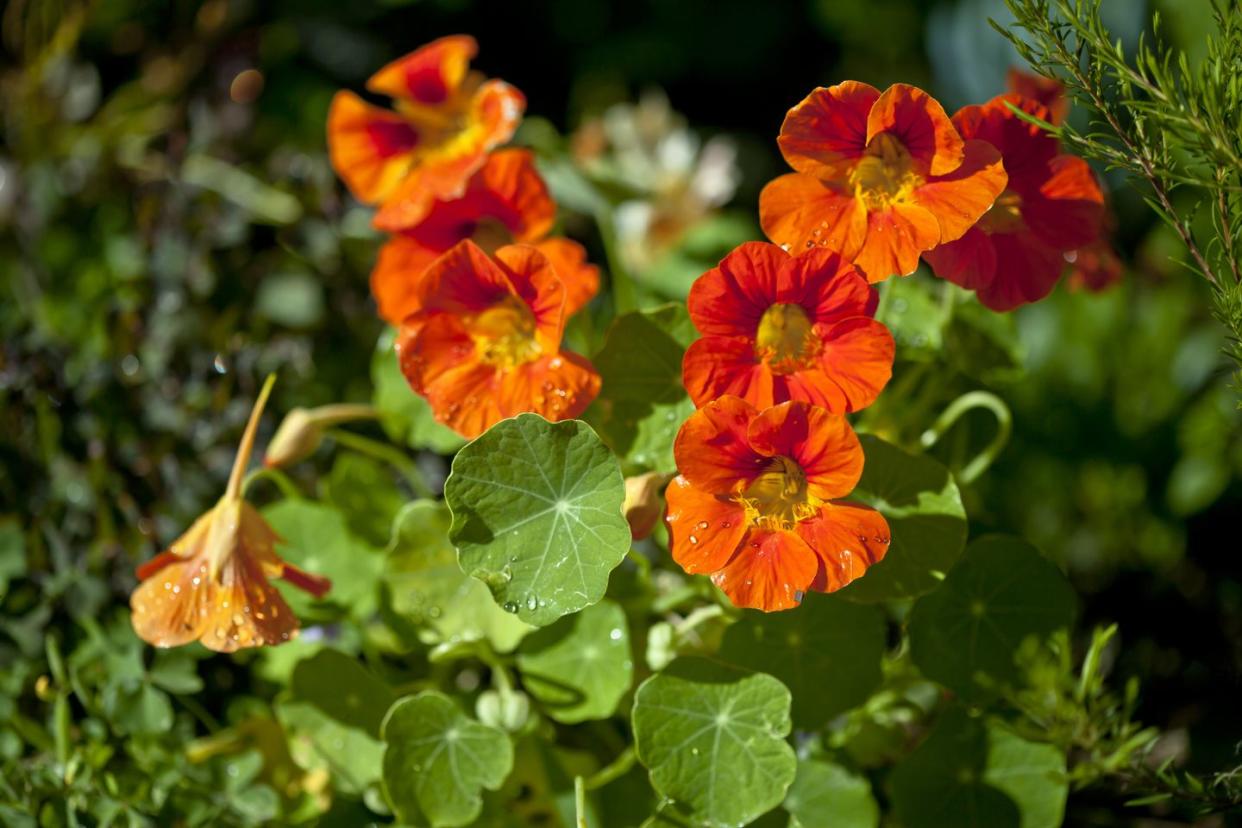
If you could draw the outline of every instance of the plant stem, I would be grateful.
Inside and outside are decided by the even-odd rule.
[[[403,452],[387,444],[341,429],[331,429],[325,434],[346,448],[371,457],[391,465],[401,473],[419,498],[433,498],[434,494],[419,471],[416,464]]]

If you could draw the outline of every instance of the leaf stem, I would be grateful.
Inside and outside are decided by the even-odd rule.
[[[434,494],[414,462],[403,452],[391,446],[343,429],[331,429],[325,434],[342,446],[349,449],[389,464],[402,474],[418,498],[433,498]]]

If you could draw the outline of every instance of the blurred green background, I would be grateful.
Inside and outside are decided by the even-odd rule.
[[[567,136],[611,106],[660,89],[700,139],[725,134],[736,151],[737,191],[672,238],[642,278],[654,294],[674,296],[734,243],[756,235],[756,202],[762,184],[785,170],[773,140],[785,111],[814,86],[853,77],[880,86],[899,80],[925,86],[952,109],[1000,93],[1013,55],[986,20],[1007,17],[1001,0],[753,2],[749,0],[471,2],[322,0],[176,2],[9,0],[0,23],[0,590],[0,715],[29,704],[50,629],[70,640],[84,617],[121,625],[134,565],[166,545],[219,496],[243,421],[264,374],[280,371],[272,410],[371,397],[370,360],[380,331],[366,281],[379,240],[327,164],[323,121],[337,88],[359,88],[376,67],[439,35],[468,31],[481,42],[477,67],[524,90],[532,118],[519,136],[555,161],[576,146]],[[1098,296],[1059,288],[1049,299],[996,322],[1007,348],[988,366],[943,366],[916,382],[933,414],[964,387],[988,387],[1014,408],[1015,435],[995,466],[968,490],[973,530],[1022,533],[1065,567],[1084,598],[1084,623],[1119,621],[1118,682],[1137,676],[1144,687],[1138,717],[1187,741],[1191,768],[1228,765],[1242,730],[1242,566],[1235,524],[1242,511],[1242,420],[1220,358],[1221,333],[1208,315],[1206,289],[1175,263],[1176,243],[1124,181],[1109,179],[1126,273],[1121,285]],[[1107,0],[1104,10],[1116,35],[1132,44],[1156,9],[1165,12],[1168,35],[1192,52],[1210,21],[1207,2]],[[203,666],[205,715],[221,715],[229,692],[266,693],[227,658]],[[1071,825],[1131,824],[1088,795],[1071,799]],[[598,229],[586,214],[568,209],[564,227],[605,263]],[[919,363],[917,309],[902,354]],[[11,759],[22,743],[6,733],[0,754]],[[928,423],[906,419],[895,431],[921,431]],[[948,439],[935,449],[949,459],[960,449]],[[434,473],[443,463],[427,453],[419,461]]]

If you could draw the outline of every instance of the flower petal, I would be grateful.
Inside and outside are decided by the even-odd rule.
[[[535,318],[536,330],[536,339],[546,354],[555,353],[560,347],[565,319],[566,289],[549,259],[535,247],[528,245],[509,245],[499,248],[494,255],[494,259],[505,271],[517,295],[529,307]]]
[[[955,241],[967,232],[991,207],[1006,187],[1008,179],[1000,154],[995,147],[985,141],[971,140],[966,142],[964,159],[959,167],[949,174],[929,179],[912,193],[914,203],[933,214],[939,226],[939,243]]]
[[[817,88],[788,112],[782,124],[778,141],[782,155],[794,170],[830,180],[842,180],[866,148],[868,115],[880,95],[879,91],[867,84],[854,81],[846,81],[835,86]]]
[[[769,368],[757,359],[754,348],[754,340],[740,337],[705,336],[691,343],[683,358],[682,373],[683,383],[696,406],[702,406],[726,394],[739,397],[757,407],[766,407],[775,403],[774,378]]]
[[[1097,240],[1102,233],[1105,213],[1104,197],[1094,173],[1083,159],[1068,155],[1059,155],[1051,161],[1036,196],[1025,198],[1021,215],[1032,233],[1047,245],[1064,251],[1086,246]]]
[[[890,379],[895,353],[895,342],[888,328],[876,320],[865,317],[855,317],[817,328],[822,344],[816,372],[799,372],[791,378],[805,383],[816,373],[824,377],[835,391],[826,407],[830,412],[842,414],[861,410],[874,402]],[[793,392],[791,387],[791,399],[808,399]]]
[[[434,250],[409,237],[395,236],[382,246],[370,278],[371,292],[377,303],[380,317],[392,324],[398,325],[407,317],[420,309],[417,287],[426,270],[439,256],[442,251]]]
[[[867,211],[861,200],[826,185],[813,176],[795,173],[778,177],[765,186],[760,195],[759,210],[761,227],[771,241],[790,250],[799,251],[819,246],[835,251],[847,259],[853,259],[863,245],[867,235]]]
[[[897,137],[913,158],[921,174],[942,175],[952,172],[962,163],[964,151],[962,137],[939,102],[919,88],[905,84],[894,84],[880,95],[869,112],[866,127],[866,142],[870,143],[879,134],[888,132]]]
[[[421,104],[433,106],[447,102],[463,81],[470,61],[477,54],[477,44],[473,37],[465,35],[455,35],[440,38],[384,66],[368,80],[367,87],[370,91]]]
[[[982,304],[995,311],[1009,311],[1023,304],[1040,300],[1049,294],[1064,271],[1064,258],[1062,252],[1045,244],[1024,228],[1017,233],[994,233],[990,238],[996,253],[996,274],[991,283],[977,290],[977,297]]]
[[[820,566],[816,555],[800,537],[792,532],[752,530],[744,539],[740,548],[728,564],[712,576],[713,583],[725,593],[736,606],[758,609],[767,612],[789,609],[797,606],[803,593],[811,586]]]
[[[495,262],[473,242],[467,240],[459,243],[436,259],[427,269],[414,288],[420,314],[447,313],[462,316],[485,310],[508,296],[515,295],[517,290],[511,278],[512,270]]]
[[[747,428],[757,412],[752,404],[733,396],[724,396],[708,403],[691,415],[681,427],[674,442],[674,454],[679,472],[695,487],[712,494],[730,494],[739,491],[749,483],[768,459],[753,450],[747,440]]]
[[[598,292],[600,281],[599,268],[587,262],[585,249],[578,243],[562,237],[552,237],[533,244],[551,263],[565,290],[565,314],[566,320],[587,305]]]
[[[868,225],[866,240],[862,248],[853,261],[855,267],[872,283],[882,281],[894,275],[908,275],[916,269],[922,252],[935,246],[940,238],[940,228],[935,216],[923,207],[913,204],[894,204],[888,210],[871,212],[867,216]]]
[[[958,240],[940,245],[924,254],[924,258],[938,277],[946,279],[964,288],[978,290],[992,283],[997,273],[997,255],[989,234],[976,227],[971,229]]]
[[[374,203],[390,195],[401,183],[413,162],[414,153],[421,141],[420,133],[399,115],[368,104],[352,92],[341,91],[332,99],[327,121],[327,137],[331,164],[357,199],[365,203]]]
[[[1036,125],[1018,117],[1009,106],[1014,106],[1034,117],[1044,120],[1049,118],[1049,112],[1036,101],[1012,94],[998,96],[984,104],[964,107],[954,115],[953,120],[964,138],[985,141],[998,150],[1003,158],[1005,170],[1010,180],[1010,186],[1032,171],[1041,177],[1045,174],[1046,166],[1059,152],[1056,137]]]
[[[878,293],[857,271],[850,262],[830,249],[815,249],[802,252],[792,258],[785,268],[789,276],[782,280],[783,289],[778,301],[796,303],[802,306],[813,324],[828,323],[851,317],[872,315],[878,300]]]
[[[798,524],[795,531],[805,540],[820,562],[819,569],[810,588],[822,592],[831,592],[841,588],[864,574],[868,567],[883,559],[891,542],[891,534],[885,518],[877,511],[861,504],[841,501],[823,505],[818,516]]]
[[[747,528],[743,506],[735,501],[704,492],[696,488],[683,476],[678,476],[668,485],[665,495],[667,506],[665,519],[669,534],[669,549],[675,561],[689,574],[712,573],[724,567],[742,540]]]
[[[561,351],[497,374],[498,385],[495,393],[498,405],[503,417],[511,417],[524,412],[534,412],[551,421],[578,418],[599,393],[601,379],[591,363],[583,357],[568,351]]]
[[[761,411],[751,422],[746,436],[752,450],[768,457],[785,456],[797,462],[806,476],[808,495],[823,500],[841,497],[852,491],[861,476],[864,460],[861,445],[847,420],[820,407],[799,401],[791,401]]]
[[[1006,78],[1008,89],[1022,97],[1038,102],[1048,110],[1049,114],[1048,120],[1055,125],[1062,123],[1069,111],[1069,102],[1063,85],[1060,81],[1024,71],[1012,66],[1007,72]]]
[[[789,254],[775,245],[759,242],[747,242],[738,246],[725,257],[716,268],[707,271],[693,283],[687,301],[690,316],[697,329],[704,335],[753,337],[765,311],[777,301],[782,270],[790,260]]]

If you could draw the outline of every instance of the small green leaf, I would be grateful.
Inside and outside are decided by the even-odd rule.
[[[7,518],[0,521],[0,597],[3,597],[11,580],[25,573],[26,568],[25,545],[24,536],[20,526],[16,520]]]
[[[312,573],[330,578],[333,586],[324,600],[347,608],[357,615],[364,615],[374,604],[376,586],[382,561],[379,551],[351,535],[341,512],[325,504],[299,499],[285,499],[263,509],[263,516],[284,541],[276,548],[282,558]],[[315,601],[300,590],[284,587],[281,592],[299,614],[309,611]]]
[[[798,610],[776,613],[749,612],[726,630],[719,657],[746,669],[767,672],[783,682],[792,694],[792,718],[799,727],[818,730],[834,716],[863,702],[881,682],[881,661],[886,641],[886,627],[883,612],[877,607],[850,602],[833,595],[809,593]]]
[[[393,347],[396,332],[390,328],[379,338],[371,366],[371,376],[374,389],[372,403],[379,411],[382,426],[391,439],[417,449],[429,449],[441,454],[450,454],[462,446],[466,441],[449,428],[437,422],[427,402],[412,390],[401,371]]]
[[[345,726],[309,702],[281,700],[276,705],[276,715],[288,734],[290,746],[299,764],[309,769],[322,767],[330,773],[334,786],[345,792],[359,794],[369,786],[381,782],[384,744],[373,735],[353,727]],[[303,754],[303,750],[310,750],[310,755]]]
[[[953,708],[942,717],[926,740],[895,768],[891,776],[894,804],[903,824],[911,828],[1056,828],[1062,824],[1068,788],[1064,755],[1052,745],[1025,741],[1000,723],[972,718],[961,708]]]
[[[513,614],[507,613],[496,604],[485,585],[462,571],[448,534],[452,518],[448,508],[441,502],[421,500],[406,504],[394,522],[385,571],[394,611],[433,631],[436,642],[487,639],[497,652],[509,652],[532,628]]]
[[[501,731],[478,723],[461,711],[450,698],[436,691],[425,692],[398,700],[387,713],[382,726],[382,737],[386,745],[383,761],[384,786],[398,820],[418,825],[424,817],[434,828],[450,828],[472,824],[482,809],[482,789],[497,790],[513,767],[513,748],[508,736]]]
[[[866,777],[853,773],[838,765],[819,760],[799,761],[796,777],[784,801],[784,806],[802,828],[876,828],[879,824],[880,812]]]
[[[396,698],[396,693],[386,684],[352,658],[337,650],[324,649],[297,664],[292,673],[290,689],[294,698],[310,703],[331,718],[343,725],[361,730],[377,738],[384,714]]]
[[[680,379],[682,359],[686,347],[698,336],[683,304],[671,304],[622,315],[609,327],[603,346],[592,360],[602,378],[602,393],[589,414],[603,436],[628,466],[669,472],[675,469],[671,446],[681,423],[695,410]]]
[[[912,659],[926,676],[970,698],[986,692],[989,685],[1019,683],[1023,677],[1014,657],[1027,639],[1043,640],[1055,631],[1072,625],[1076,610],[1076,598],[1072,588],[1058,568],[1042,556],[1037,549],[1021,539],[991,535],[973,542],[960,562],[939,589],[917,601],[908,620]]]
[[[389,539],[393,520],[406,501],[398,487],[393,474],[387,466],[366,456],[346,451],[338,455],[325,482],[325,499],[337,507],[345,517],[350,530],[354,535],[376,545],[384,545]]]
[[[950,472],[936,460],[925,455],[910,454],[872,435],[859,435],[866,459],[862,477],[853,495],[880,510],[888,521],[893,539],[885,558],[838,594],[853,600],[871,602],[918,596],[935,589],[960,556],[967,536],[967,521],[959,490]]]
[[[541,703],[552,718],[567,723],[606,718],[612,714],[632,681],[632,659],[625,613],[618,604],[604,600],[532,634],[523,641],[517,656],[517,664],[522,674],[523,686]]]
[[[771,675],[736,671],[698,659],[680,659],[647,680],[637,690],[632,717],[638,759],[648,770],[655,791],[692,809],[696,825],[720,826],[745,824],[780,804],[796,774],[795,754],[785,738],[791,730],[789,690]]]
[[[588,425],[579,421],[551,423],[532,413],[498,423],[457,453],[445,489],[445,499],[454,515],[449,537],[458,549],[461,567],[486,583],[498,604],[528,623],[541,626],[598,601],[604,595],[610,571],[620,564],[630,547],[630,531],[621,511],[625,489],[618,463]]]

